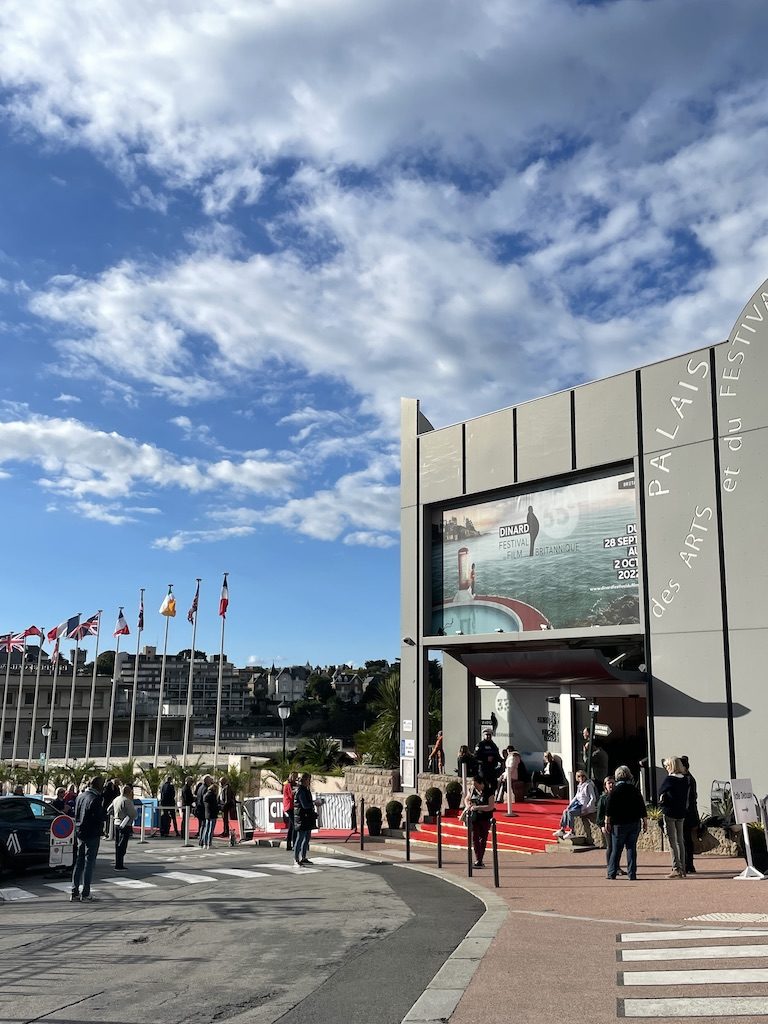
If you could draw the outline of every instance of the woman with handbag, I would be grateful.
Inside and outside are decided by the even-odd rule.
[[[475,858],[474,868],[482,868],[485,850],[495,807],[494,784],[491,780],[487,780],[483,775],[476,773],[473,780],[473,784],[466,797],[462,820],[472,831],[472,841]]]
[[[300,778],[294,797],[294,856],[297,867],[311,866],[311,862],[308,858],[309,846],[311,831],[317,827],[317,815],[316,804],[313,800],[310,788],[311,777],[310,773],[303,773]]]

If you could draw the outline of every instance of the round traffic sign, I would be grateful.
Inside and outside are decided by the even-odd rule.
[[[71,836],[74,830],[74,823],[73,819],[65,815],[59,815],[53,821],[51,825],[51,833],[54,838],[61,840],[66,840]]]

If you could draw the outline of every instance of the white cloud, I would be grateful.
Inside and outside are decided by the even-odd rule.
[[[344,544],[352,546],[366,546],[378,548],[388,548],[396,545],[398,542],[397,538],[387,534],[381,534],[368,531],[358,531],[346,535],[343,539]]]
[[[30,415],[25,419],[0,422],[0,463],[25,462],[38,464],[44,473],[38,482],[48,490],[79,502],[87,514],[107,521],[125,512],[118,512],[105,502],[93,503],[93,499],[119,499],[134,495],[141,485],[160,489],[174,487],[195,494],[199,494],[223,488],[234,493],[276,495],[290,493],[297,470],[297,465],[275,459],[244,459],[238,463],[228,459],[216,461],[183,460],[160,448],[112,433],[96,430],[77,420]]]
[[[228,527],[211,530],[180,530],[164,537],[156,538],[152,543],[152,548],[176,552],[190,545],[202,543],[213,543],[240,537],[248,536],[254,532],[254,528],[246,527]]]
[[[81,399],[76,396],[64,393],[60,393],[53,401],[59,403],[80,403]]]

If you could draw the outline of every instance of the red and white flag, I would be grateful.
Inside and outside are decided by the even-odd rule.
[[[73,630],[78,626],[80,619],[80,615],[78,614],[61,623],[48,632],[47,637],[48,641],[53,641],[64,635],[68,637]]]
[[[130,633],[129,627],[123,613],[123,607],[120,607],[116,624],[115,629],[113,632],[113,636],[115,637],[123,635],[129,635]]]
[[[36,636],[43,640],[43,634],[42,630],[38,627],[33,625],[29,627],[19,635],[23,638],[26,638],[32,636]]]
[[[59,659],[59,640],[57,637],[51,658],[52,665],[56,665]]]
[[[219,608],[219,615],[225,619],[229,602],[228,582],[227,578],[228,574],[225,573],[222,586]]]

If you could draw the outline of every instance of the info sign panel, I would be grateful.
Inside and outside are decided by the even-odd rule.
[[[639,555],[634,472],[627,472],[433,513],[432,527],[432,634],[465,634],[639,624]]]

